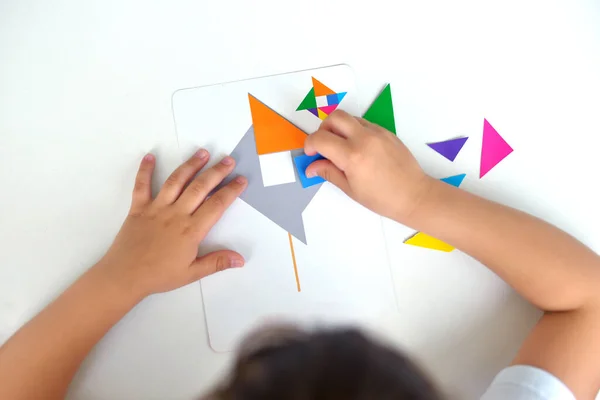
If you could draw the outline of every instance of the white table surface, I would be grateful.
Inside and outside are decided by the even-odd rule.
[[[159,161],[158,185],[178,163],[179,157],[171,110],[171,95],[176,89],[342,63],[353,66],[362,98],[368,104],[385,82],[392,82],[399,136],[413,149],[427,171],[440,178],[451,168],[430,155],[423,143],[479,131],[486,116],[515,149],[515,153],[484,180],[466,181],[465,188],[543,217],[600,251],[598,169],[600,97],[600,6],[597,1],[525,0],[483,1],[326,1],[217,1],[59,0],[55,1],[5,0],[0,1],[0,343],[15,331],[103,254],[124,218],[137,165],[144,152],[155,150]],[[396,321],[389,321],[382,334],[413,353],[448,391],[460,398],[476,398],[499,370],[509,362],[539,314],[485,268],[458,251],[446,257],[432,255],[423,260],[407,258],[403,227],[390,227],[391,257],[402,307]],[[199,286],[194,284],[171,293],[151,297],[139,305],[112,330],[87,359],[70,392],[70,399],[189,399],[202,393],[225,371],[232,356],[213,353],[208,346]],[[473,146],[463,165],[453,166],[474,176],[478,168],[477,149]]]

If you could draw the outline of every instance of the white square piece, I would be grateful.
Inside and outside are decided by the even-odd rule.
[[[323,107],[328,106],[327,97],[328,96],[317,96],[316,99],[317,107]]]
[[[283,152],[261,155],[259,157],[262,177],[264,186],[271,186],[294,182],[296,178],[291,154],[289,151]]]

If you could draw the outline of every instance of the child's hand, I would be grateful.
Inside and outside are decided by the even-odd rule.
[[[325,120],[317,132],[309,136],[305,144],[305,151],[307,155],[321,154],[328,159],[316,161],[307,168],[307,176],[320,176],[337,186],[352,198],[373,211],[401,222],[406,222],[429,189],[432,179],[426,175],[410,152],[398,138],[383,128],[359,118],[355,118],[342,111],[336,111]]]
[[[110,280],[125,287],[141,298],[154,293],[172,290],[224,269],[243,266],[244,258],[234,251],[219,251],[197,258],[198,246],[225,211],[247,186],[246,178],[238,177],[206,200],[207,195],[233,170],[235,162],[231,157],[227,157],[211,168],[204,171],[186,187],[187,183],[208,163],[209,155],[206,150],[200,150],[183,164],[168,178],[156,198],[152,200],[151,181],[156,159],[151,154],[143,158],[136,180],[130,212],[114,242],[105,256],[96,267],[107,273]]]

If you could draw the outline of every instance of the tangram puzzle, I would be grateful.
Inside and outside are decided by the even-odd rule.
[[[480,166],[480,179],[482,178],[511,153],[513,152],[512,147],[505,141],[491,124],[485,118],[484,120]],[[461,137],[435,143],[428,144],[429,147],[450,161],[453,162],[467,141],[469,137]],[[454,247],[444,242],[422,232],[417,232],[403,243],[446,252],[454,251]],[[440,180],[459,188],[467,174],[461,174],[441,179]]]
[[[252,124],[230,155],[238,161],[229,181],[234,175],[245,175],[248,179],[248,187],[240,198],[302,242],[307,243],[301,214],[321,187],[318,181],[315,185],[313,179],[307,179],[305,173],[306,167],[316,159],[323,158],[319,155],[309,157],[303,153],[304,144],[307,134],[251,94],[248,94],[249,104],[252,117]],[[265,155],[287,151],[294,160],[298,179],[293,182],[270,186],[264,186],[261,176],[259,157]],[[389,126],[393,123],[393,108],[390,88],[388,84],[364,116],[373,123]],[[315,91],[315,87],[321,90],[324,85],[313,78],[313,88],[311,92]]]
[[[319,190],[323,181],[320,177],[307,178],[305,172],[308,165],[323,157],[319,155],[308,156],[303,153],[304,144],[307,134],[255,97],[249,93],[248,97],[252,120],[252,124],[230,155],[238,161],[232,175],[223,184],[227,183],[237,175],[245,175],[248,179],[248,187],[240,197],[245,202],[283,229],[288,233],[298,291],[300,287],[292,237],[308,245],[302,217],[303,212]],[[313,77],[312,82],[313,86],[298,106],[297,111],[308,111],[323,120],[337,108],[348,92],[335,92]],[[514,150],[485,119],[484,124],[480,165],[480,178],[482,178]],[[263,182],[260,157],[273,154],[288,154],[293,160],[295,177],[294,181],[267,186]],[[364,119],[381,126],[396,134],[395,120],[390,86],[388,83],[364,115]],[[428,143],[429,147],[449,161],[454,161],[469,138],[461,137],[435,143]],[[455,248],[423,232],[417,232],[403,243],[412,245],[447,252]],[[459,188],[467,174],[460,174],[441,179],[446,183]]]
[[[313,86],[309,91],[298,107],[296,111],[306,110],[322,120],[323,120],[334,111],[335,111],[347,93],[345,92],[336,93],[328,87],[313,77],[312,80]]]
[[[237,175],[245,175],[248,180],[248,186],[240,198],[249,205],[288,232],[291,254],[293,259],[298,291],[300,291],[300,285],[294,252],[292,236],[307,245],[307,240],[302,217],[303,212],[319,190],[323,181],[319,178],[306,178],[305,171],[307,166],[321,156],[308,156],[303,153],[304,144],[307,134],[255,97],[249,93],[248,97],[252,120],[252,124],[230,155],[237,161],[234,171],[222,185],[226,184]],[[292,182],[269,186],[263,185],[260,157],[280,152],[288,152],[293,158],[298,179]],[[395,132],[391,92],[388,84],[363,117],[373,123],[391,127]],[[299,109],[307,105],[309,96],[315,101],[322,93],[327,93],[328,106],[317,107],[317,116],[319,111],[326,115],[330,114],[339,104],[347,92],[335,93],[313,77],[313,87],[303,101]]]

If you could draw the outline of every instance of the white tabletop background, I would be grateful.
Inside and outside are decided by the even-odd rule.
[[[234,0],[220,1],[58,0],[54,1],[2,0],[0,4],[0,343],[6,339],[102,255],[126,215],[133,178],[140,158],[151,149],[159,158],[158,185],[180,162],[171,109],[171,95],[176,89],[344,63],[352,65],[365,107],[387,81],[392,83],[399,137],[406,141],[430,174],[440,177],[454,167],[430,156],[423,143],[478,132],[486,116],[516,151],[484,180],[467,181],[464,188],[535,214],[567,230],[595,250],[600,251],[599,129],[600,101],[600,5],[596,0],[412,1],[328,1]],[[507,365],[540,314],[481,265],[458,252],[443,257],[430,256],[424,269],[418,259],[407,259],[401,240],[407,231],[401,227],[391,227],[392,265],[404,279],[397,287],[402,304],[398,318],[382,335],[412,352],[448,391],[459,398],[477,398],[500,369]],[[227,368],[232,356],[212,352],[208,346],[199,286],[194,284],[173,292],[148,298],[123,319],[91,353],[71,388],[70,399],[189,399],[205,392]],[[464,168],[474,176],[479,163],[475,146]]]

